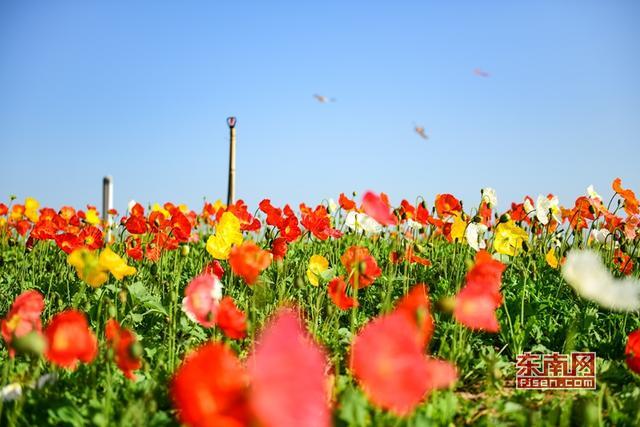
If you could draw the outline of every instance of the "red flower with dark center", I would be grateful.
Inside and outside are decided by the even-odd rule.
[[[128,379],[134,380],[136,376],[132,373],[141,367],[142,363],[140,357],[140,347],[135,345],[138,343],[136,337],[131,330],[121,327],[115,319],[111,319],[106,323],[105,334],[108,346],[114,351],[114,359],[118,367]]]
[[[78,236],[82,243],[86,248],[90,250],[94,250],[102,248],[104,244],[103,238],[103,234],[101,230],[94,226],[87,226],[81,230]]]
[[[626,362],[628,367],[633,371],[638,374],[640,374],[640,329],[637,330],[629,334],[627,343],[625,348]]]
[[[342,277],[336,277],[329,282],[327,290],[330,298],[334,304],[342,310],[347,310],[358,305],[357,301],[352,297],[347,294],[347,285],[344,281]]]
[[[19,295],[14,301],[9,311],[5,317],[0,323],[0,328],[2,336],[9,350],[10,357],[14,356],[15,352],[11,345],[14,339],[24,336],[33,331],[40,334],[42,330],[42,325],[40,317],[45,305],[43,297],[41,293],[35,290],[28,290]]]
[[[240,362],[230,349],[219,343],[210,342],[202,346],[186,357],[172,379],[170,387],[170,394],[178,413],[178,420],[185,425],[197,427],[240,427],[248,425],[250,418],[246,399],[248,379],[245,370]]]
[[[97,353],[97,341],[95,336],[91,331],[84,313],[71,309],[54,316],[47,326],[44,332],[48,345],[45,357],[51,362],[62,367],[74,369],[79,361],[86,363],[91,362],[95,357]]]
[[[258,339],[254,350],[247,363],[251,378],[250,405],[260,426],[268,427],[323,427],[331,425],[331,413],[328,401],[328,382],[327,378],[328,362],[324,350],[316,344],[303,328],[301,320],[295,311],[288,309],[281,309],[268,323]]]
[[[285,239],[287,243],[291,243],[298,239],[302,234],[300,229],[298,220],[295,215],[287,215],[280,224],[279,229],[281,237]]]
[[[357,279],[358,287],[359,289],[371,285],[381,274],[381,270],[378,266],[376,260],[370,254],[368,248],[357,246],[350,246],[341,257],[341,261],[349,275],[349,283],[354,285]]]

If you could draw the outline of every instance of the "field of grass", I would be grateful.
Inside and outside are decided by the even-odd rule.
[[[95,210],[43,209],[34,201],[6,203],[0,213],[0,318],[5,318],[0,356],[0,425],[40,426],[45,425],[175,425],[201,410],[199,425],[335,425],[339,426],[526,425],[640,425],[640,376],[630,369],[638,353],[626,351],[629,334],[640,328],[638,309],[607,306],[596,298],[584,299],[563,277],[563,261],[573,252],[590,249],[602,258],[614,287],[622,277],[638,288],[638,212],[634,194],[614,184],[615,195],[609,202],[591,194],[562,209],[549,198],[496,205],[487,188],[478,207],[460,206],[452,195],[439,195],[430,207],[420,200],[390,208],[385,196],[369,194],[352,206],[348,198],[310,208],[303,206],[295,213],[262,203],[260,210],[248,211],[241,202],[229,208],[209,203],[199,212],[173,205],[134,208],[122,219],[114,213],[111,227],[99,220]],[[279,356],[277,345],[256,358],[250,373],[278,360],[290,360],[291,366],[278,366],[270,381],[257,374],[248,375],[242,390],[233,395],[233,409],[216,399],[230,399],[231,390],[221,391],[196,376],[191,386],[176,392],[177,375],[187,354],[195,354],[207,342],[223,343],[245,367],[274,313],[296,313],[308,335],[302,342],[327,360],[322,375],[326,397],[310,391],[293,394],[289,403],[273,398],[268,412],[255,403],[297,388],[280,382],[307,384],[315,373],[312,361],[306,372],[296,350]],[[412,371],[412,366],[394,366],[407,355],[397,347],[397,358],[368,354],[359,362],[351,361],[353,342],[366,325],[399,312],[399,302],[418,284],[427,284],[426,301],[415,312],[417,321],[397,332],[421,340],[421,352],[455,367],[455,376],[436,386],[406,385],[418,389],[418,401],[401,406],[378,397],[411,380],[397,376]],[[589,351],[597,354],[597,388],[593,390],[518,390],[515,384],[516,356],[525,352],[569,354],[573,351]],[[229,296],[239,311],[229,310],[234,320],[223,329],[212,307],[211,326],[187,313],[183,301],[189,284],[217,259],[222,270],[222,295]],[[96,349],[69,368],[55,354],[58,339],[49,326],[54,316],[72,308],[86,315],[88,331],[98,340]],[[15,327],[26,319],[11,318],[10,308],[19,294],[35,289],[45,298],[39,324],[32,320],[25,334]],[[109,318],[136,334],[124,350],[104,337]],[[314,415],[289,423],[284,415],[296,405],[312,407],[330,416]],[[355,375],[353,363],[367,363],[367,358],[386,380],[369,382],[366,373]],[[485,287],[498,286],[468,297],[462,291],[476,278]],[[201,377],[225,377],[225,371],[211,359]],[[351,264],[345,257],[353,248],[367,248],[379,272],[362,249]],[[120,368],[124,357],[130,357],[134,374],[128,379]],[[272,338],[285,352],[287,338],[273,332]],[[357,301],[356,307],[337,306],[338,297]],[[473,276],[484,264],[493,266],[492,274]],[[420,335],[430,325],[423,319],[433,317],[432,337]],[[395,347],[394,337],[380,333],[380,341]],[[108,248],[116,255],[115,261],[100,257]],[[330,294],[342,277],[346,288]],[[186,403],[213,399],[213,406]],[[469,226],[480,229],[474,242]],[[76,340],[77,329],[62,339]],[[490,307],[480,303],[494,296]],[[96,227],[98,236],[85,232]],[[362,285],[370,275],[374,283]],[[430,382],[426,377],[412,383]]]

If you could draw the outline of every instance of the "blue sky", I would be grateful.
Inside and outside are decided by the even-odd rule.
[[[640,192],[639,156],[640,136],[640,3],[635,1],[328,1],[208,2],[108,1],[0,2],[0,198],[34,196],[47,206],[99,204],[102,176],[114,175],[116,208],[123,209],[130,198],[143,202],[184,202],[199,208],[203,199],[226,198],[228,150],[226,116],[238,116],[237,194],[253,206],[265,196],[277,203],[306,201],[313,203],[343,192],[371,190],[388,192],[393,202],[422,195],[431,203],[436,193],[450,192],[474,204],[483,185],[497,188],[501,208],[525,195],[554,192],[568,205],[591,183],[604,195],[610,194],[610,182],[619,175],[624,185]],[[423,125],[431,139],[424,141],[413,132],[414,123]],[[312,98],[314,92],[338,99],[335,103],[321,104]],[[475,67],[490,72],[489,79],[473,75]]]

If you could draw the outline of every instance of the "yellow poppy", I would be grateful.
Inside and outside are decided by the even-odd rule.
[[[319,279],[322,273],[328,269],[329,265],[328,260],[324,257],[320,255],[314,255],[310,258],[308,267],[306,273],[308,279],[312,285],[317,286],[319,285]]]

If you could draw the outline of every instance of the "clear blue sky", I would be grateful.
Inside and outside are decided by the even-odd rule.
[[[524,195],[553,192],[567,205],[591,183],[604,195],[610,194],[610,182],[619,175],[624,185],[640,192],[640,2],[636,1],[293,1],[284,2],[140,1],[7,1],[0,1],[0,198],[34,196],[47,206],[100,204],[101,179],[106,174],[114,175],[116,208],[123,209],[131,198],[144,202],[182,201],[199,208],[205,195],[209,200],[226,197],[228,151],[226,116],[238,116],[237,194],[253,205],[267,195],[277,203],[317,202],[340,193],[370,189],[387,192],[394,202],[423,194],[431,204],[436,193],[450,192],[474,204],[483,185],[497,188],[501,208]],[[413,132],[413,122],[424,125],[431,139],[424,141]],[[321,104],[312,98],[314,92],[338,99],[335,103]],[[477,67],[492,73],[488,79],[473,75]]]

